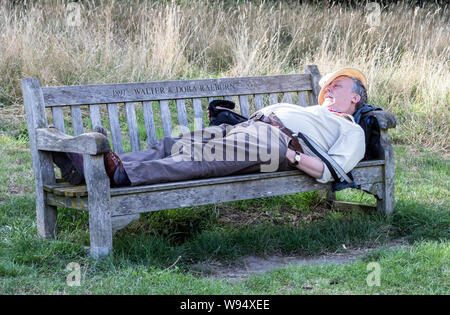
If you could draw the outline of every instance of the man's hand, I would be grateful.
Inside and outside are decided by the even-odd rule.
[[[299,169],[303,171],[309,175],[315,178],[321,178],[323,173],[324,167],[324,163],[320,158],[316,157],[312,157],[300,152],[301,160],[298,165],[295,166]],[[291,163],[295,163],[295,156],[296,154],[294,150],[288,148],[286,153],[286,157]]]

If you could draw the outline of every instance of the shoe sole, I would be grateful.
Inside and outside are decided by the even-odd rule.
[[[53,152],[53,160],[55,164],[59,167],[61,171],[62,177],[66,180],[72,185],[81,185],[84,181],[84,175],[81,170],[78,169],[73,161],[69,157],[66,153],[62,152]],[[106,129],[101,126],[95,126],[94,131],[102,134],[107,138],[107,133]],[[50,128],[54,128],[54,126],[49,126]]]
[[[72,185],[80,185],[84,180],[84,176],[78,168],[74,164],[67,155],[66,153],[60,152],[54,152],[53,157],[54,163],[59,167],[61,171],[62,177],[66,180]]]

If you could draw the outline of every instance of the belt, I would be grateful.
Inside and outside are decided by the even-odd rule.
[[[294,133],[289,129],[283,125],[279,118],[274,115],[273,113],[268,116],[266,116],[261,113],[257,113],[255,116],[251,117],[251,119],[258,120],[269,124],[280,129],[280,131],[287,135],[291,140],[290,142],[295,150],[299,152],[303,153],[303,151],[299,143],[297,135]]]

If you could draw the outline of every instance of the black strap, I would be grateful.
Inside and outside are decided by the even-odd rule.
[[[336,173],[334,169],[331,165],[329,161],[325,158],[313,147],[309,141],[303,134],[299,132],[298,135],[313,152],[314,153],[325,163],[329,170],[331,174],[335,181],[335,182],[339,182],[341,181]]]

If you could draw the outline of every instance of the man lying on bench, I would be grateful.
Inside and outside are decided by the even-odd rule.
[[[299,169],[323,183],[336,180],[335,174],[328,164],[318,157],[315,150],[306,145],[304,135],[310,139],[334,161],[346,173],[352,170],[365,155],[365,137],[363,129],[356,123],[352,115],[360,108],[366,104],[366,78],[360,71],[352,68],[345,68],[324,76],[320,81],[321,89],[318,99],[319,105],[306,107],[283,103],[268,106],[254,113],[248,120],[233,125],[223,124],[185,133],[178,137],[163,137],[152,147],[144,151],[117,154],[113,152],[104,155],[105,168],[112,187],[151,184],[231,175]],[[82,155],[71,153],[54,153],[54,162],[61,168],[63,177],[72,184],[80,184],[83,180]],[[94,130],[106,134],[104,128],[98,127]]]

